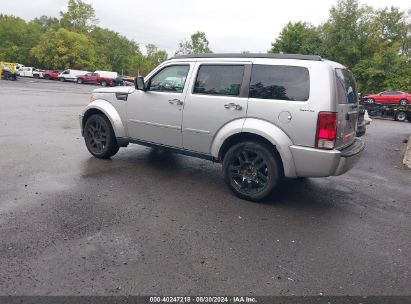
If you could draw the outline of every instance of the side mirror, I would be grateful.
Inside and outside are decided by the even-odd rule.
[[[138,90],[146,91],[144,90],[146,90],[144,82],[144,78],[140,76],[137,76],[135,79],[135,88]]]

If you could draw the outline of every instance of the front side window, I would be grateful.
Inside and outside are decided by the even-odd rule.
[[[310,81],[308,69],[303,67],[270,65],[253,65],[250,85],[249,98],[270,99],[300,101],[307,101],[309,97],[310,85]]]
[[[182,93],[184,88],[185,82],[189,71],[190,65],[176,65],[174,66],[170,66],[166,67],[159,72],[151,78],[149,83],[148,90],[149,91],[165,92],[169,92]]]
[[[203,65],[199,68],[193,92],[195,94],[220,95],[227,96],[239,96],[241,86],[244,72],[244,65]]]

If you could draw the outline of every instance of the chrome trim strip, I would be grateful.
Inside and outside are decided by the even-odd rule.
[[[130,122],[138,123],[148,125],[160,127],[168,128],[172,129],[181,130],[181,126],[176,126],[163,124],[150,122],[137,120],[135,119],[129,119]]]
[[[190,128],[185,128],[184,131],[192,132],[196,133],[209,134],[210,134],[210,131],[196,129]]]

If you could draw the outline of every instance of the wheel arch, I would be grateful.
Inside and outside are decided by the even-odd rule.
[[[126,137],[126,133],[124,125],[118,112],[108,101],[104,100],[95,100],[86,107],[83,113],[82,122],[82,135],[83,133],[85,124],[87,120],[91,115],[96,114],[102,114],[106,116],[109,120],[111,124],[116,138],[122,138]]]
[[[289,147],[293,144],[290,139],[280,128],[269,122],[262,120],[252,118],[242,119],[242,124],[241,128],[234,125],[230,127],[226,126],[221,129],[216,135],[211,148],[211,152],[212,156],[220,160],[223,159],[224,155],[232,145],[245,140],[256,140],[264,143],[272,147],[279,154],[283,167],[285,177],[297,177],[293,158]]]

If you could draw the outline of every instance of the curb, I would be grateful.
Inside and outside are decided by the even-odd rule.
[[[411,134],[408,139],[408,141],[407,145],[405,149],[405,152],[403,160],[403,164],[407,166],[410,170],[411,168]]]

